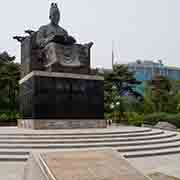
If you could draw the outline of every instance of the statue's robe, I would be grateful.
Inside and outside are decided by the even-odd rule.
[[[42,48],[43,48],[48,44],[50,40],[54,38],[54,36],[60,36],[66,38],[69,36],[66,30],[65,30],[61,27],[59,25],[55,25],[49,24],[41,27],[40,28],[37,33],[36,41],[38,46]]]

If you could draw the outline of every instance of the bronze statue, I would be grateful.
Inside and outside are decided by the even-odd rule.
[[[18,40],[21,44],[21,56],[22,72],[22,76],[26,75],[30,72],[34,70],[40,70],[54,72],[62,72],[73,73],[90,74],[90,50],[93,44],[92,42],[85,44],[77,44],[75,38],[69,35],[66,30],[59,26],[60,18],[60,11],[56,3],[52,3],[50,9],[49,17],[50,23],[46,25],[40,27],[38,31],[26,30],[25,32],[29,36],[15,36],[14,39]]]
[[[39,47],[44,48],[48,43],[53,42],[65,45],[71,45],[75,43],[76,41],[73,37],[68,35],[68,32],[58,25],[60,20],[60,12],[56,3],[52,3],[51,6],[49,16],[51,22],[47,25],[40,27],[40,28],[37,33],[37,38],[36,40]]]

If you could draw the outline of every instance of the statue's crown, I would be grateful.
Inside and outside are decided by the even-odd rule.
[[[55,13],[60,13],[57,3],[51,3],[50,14],[50,16]]]
[[[58,7],[57,3],[51,3],[51,7],[55,7],[58,8]]]

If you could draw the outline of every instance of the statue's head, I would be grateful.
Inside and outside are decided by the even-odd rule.
[[[52,3],[51,5],[49,18],[50,18],[52,24],[58,25],[60,20],[60,12],[58,7],[56,3]]]

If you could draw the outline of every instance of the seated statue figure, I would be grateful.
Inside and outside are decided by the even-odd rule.
[[[40,28],[37,33],[36,38],[36,43],[40,49],[42,49],[45,61],[44,64],[47,68],[56,67],[56,69],[61,69],[58,71],[66,70],[66,68],[79,68],[84,67],[90,69],[90,48],[92,47],[93,43],[83,44],[85,45],[77,44],[76,45],[76,40],[71,36],[69,36],[68,32],[58,25],[60,20],[60,12],[58,7],[56,3],[52,3],[51,5],[49,18],[51,22],[47,25],[40,27]]]
[[[46,71],[55,72],[61,72],[74,73],[87,74],[91,73],[90,64],[90,51],[93,44],[92,42],[85,44],[77,44],[75,38],[69,35],[68,32],[59,26],[60,16],[60,11],[56,3],[52,3],[50,9],[50,16],[49,14],[50,22],[48,25],[41,26],[38,31],[26,30],[25,33],[29,35],[23,36],[14,36],[13,38],[17,40],[17,41],[21,43],[21,64],[23,68],[22,77],[23,77],[34,70]]]
[[[56,3],[52,3],[51,5],[49,19],[50,17],[51,22],[47,25],[40,27],[40,28],[37,33],[37,38],[36,40],[39,47],[43,48],[48,44],[51,42],[55,42],[58,43],[65,45],[71,45],[75,43],[76,41],[73,37],[68,35],[68,32],[58,25],[60,20],[60,12],[58,8]]]

